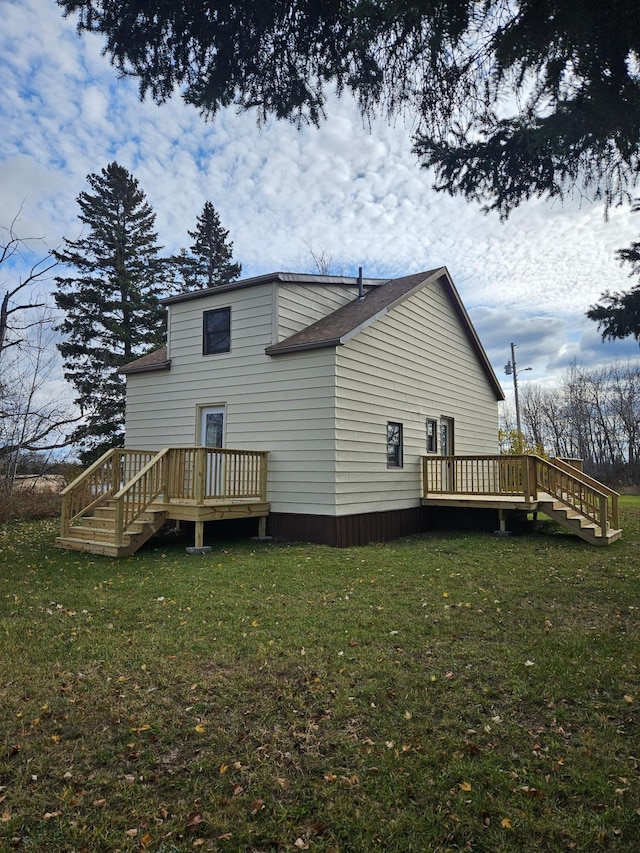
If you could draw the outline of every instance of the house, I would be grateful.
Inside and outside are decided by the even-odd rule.
[[[126,448],[113,448],[63,490],[60,547],[118,557],[131,554],[169,519],[194,522],[196,551],[204,545],[204,523],[239,518],[261,536],[348,546],[386,540],[452,522],[507,532],[507,522],[541,511],[593,545],[608,545],[620,538],[617,494],[580,471],[571,461],[527,455],[503,457],[497,453],[498,403],[504,395],[447,270],[443,267],[391,280],[275,273],[168,299],[168,345],[123,367],[127,381]]]
[[[165,447],[205,446],[268,451],[267,499],[269,506],[267,532],[273,536],[345,546],[383,540],[423,529],[421,457],[425,456],[497,454],[498,404],[504,395],[447,269],[442,267],[390,280],[275,272],[206,290],[181,294],[165,300],[168,311],[168,346],[122,368],[127,380],[126,447],[158,451]]]

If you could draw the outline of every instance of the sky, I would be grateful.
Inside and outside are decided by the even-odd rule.
[[[234,245],[234,259],[243,264],[243,277],[278,271],[318,272],[312,256],[328,258],[333,273],[355,276],[362,265],[365,277],[393,277],[441,266],[448,267],[498,377],[509,396],[513,380],[503,372],[514,341],[517,359],[521,382],[554,383],[572,362],[589,367],[640,356],[635,340],[602,344],[596,325],[584,315],[604,290],[626,290],[634,283],[614,253],[640,237],[640,215],[631,214],[629,207],[612,209],[606,222],[602,205],[578,197],[561,202],[527,201],[504,222],[467,201],[433,191],[433,175],[420,167],[411,147],[411,125],[400,120],[364,123],[350,99],[330,100],[325,124],[298,130],[290,123],[271,121],[258,128],[255,114],[228,109],[208,123],[177,94],[162,106],[139,100],[136,80],[120,78],[103,53],[99,36],[77,37],[74,18],[64,19],[54,0],[0,0],[0,226],[6,226],[19,214],[16,230],[20,236],[44,238],[34,246],[45,251],[81,234],[76,196],[87,188],[86,177],[117,161],[135,176],[155,212],[159,240],[168,254],[190,244],[189,235],[206,200],[212,201]],[[0,291],[7,283],[7,270],[0,273]]]

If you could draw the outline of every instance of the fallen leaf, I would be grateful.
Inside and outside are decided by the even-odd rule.
[[[634,698],[633,696],[629,694],[625,694],[624,697],[625,701],[628,703],[632,703],[634,702]]]
[[[1,818],[2,822],[7,822],[9,821],[11,817],[11,812],[7,809],[2,813]]]
[[[101,798],[103,799],[98,799],[94,800],[92,805],[97,808],[101,808],[106,806],[107,802],[106,799]]]
[[[196,828],[203,822],[204,818],[200,812],[193,812],[188,816],[186,826],[187,829],[191,830]]]
[[[197,733],[204,733],[206,729],[205,725],[201,724],[197,724],[194,728]]]
[[[467,781],[463,781],[459,786],[462,791],[467,792],[471,791],[472,789],[472,784]]]
[[[506,829],[511,829],[512,827],[511,821],[510,819],[505,817],[501,821],[501,826]]]
[[[126,831],[125,834],[130,837],[134,837],[138,835],[138,830],[137,828],[133,828]]]
[[[264,808],[264,803],[262,799],[258,798],[251,803],[251,814],[254,815],[256,814]]]
[[[54,812],[47,812],[43,815],[43,819],[47,821],[53,818],[59,817],[62,813],[60,810],[58,810]]]
[[[218,840],[222,841],[231,839],[233,837],[233,833],[229,832],[223,834],[218,836]]]

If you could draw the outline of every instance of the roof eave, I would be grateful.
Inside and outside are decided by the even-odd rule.
[[[334,338],[316,342],[298,344],[282,347],[277,344],[270,346],[265,349],[265,354],[271,356],[276,356],[289,353],[335,347],[343,344],[345,341],[340,338]]]
[[[126,375],[137,373],[145,373],[155,371],[170,370],[171,364],[171,360],[169,360],[156,364],[148,365],[137,367],[126,367],[120,368],[118,372],[121,374]]]

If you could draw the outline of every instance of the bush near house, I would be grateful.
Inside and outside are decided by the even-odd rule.
[[[325,853],[448,851],[637,850],[640,761],[637,747],[640,722],[639,498],[621,499],[625,538],[606,549],[592,548],[549,523],[540,534],[500,538],[478,533],[428,534],[384,545],[337,550],[321,546],[219,541],[206,557],[186,557],[183,544],[156,539],[126,561],[60,551],[52,547],[58,524],[52,520],[11,523],[0,526],[0,850],[93,851],[321,851]]]
[[[43,488],[34,484],[24,487],[17,483],[12,490],[4,489],[0,486],[0,524],[6,524],[13,521],[29,519],[34,520],[55,517],[59,518],[61,511],[60,488]]]

